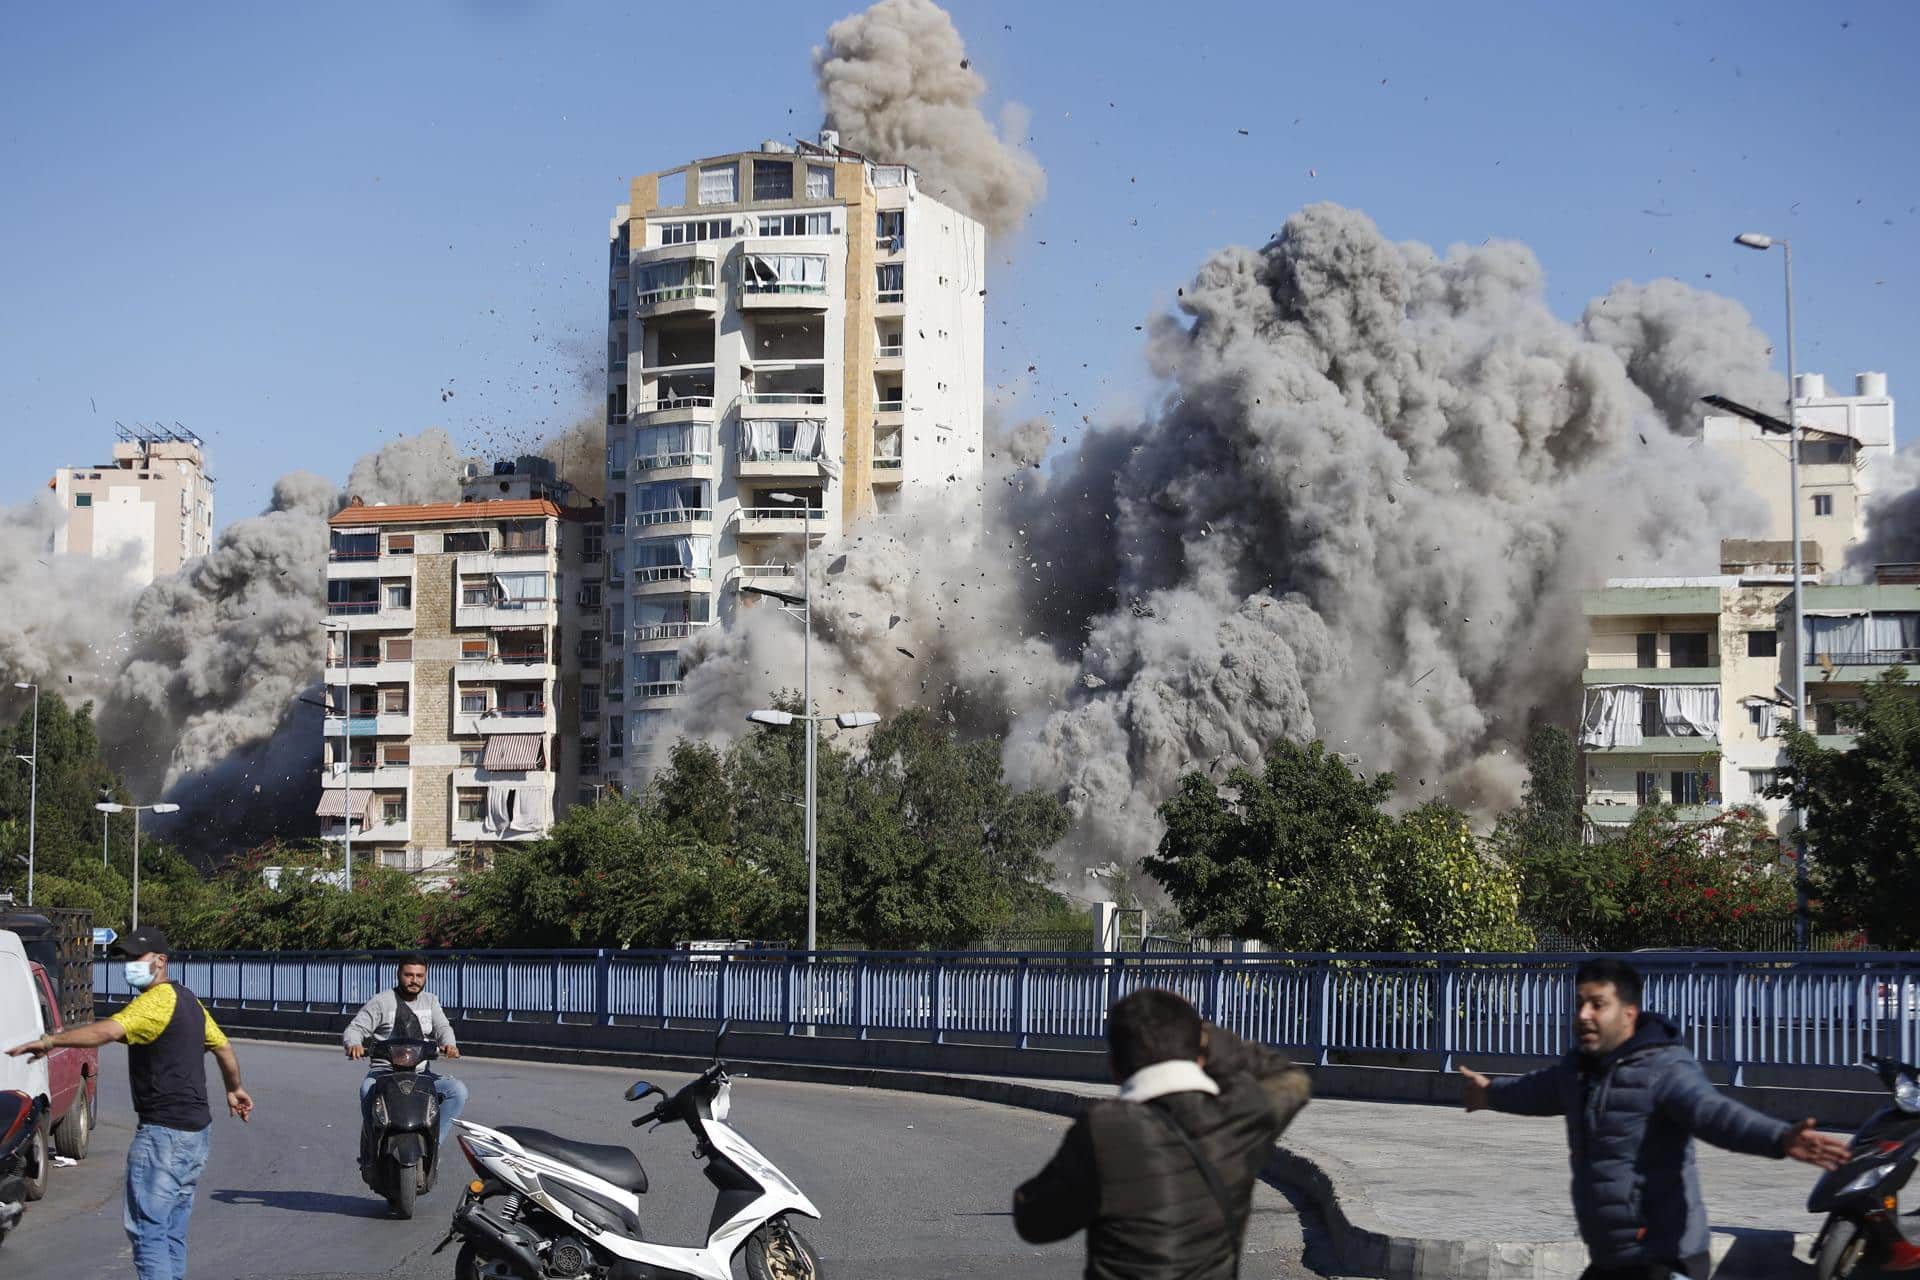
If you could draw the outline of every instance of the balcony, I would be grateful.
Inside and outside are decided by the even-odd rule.
[[[904,343],[897,344],[882,344],[877,347],[875,353],[876,360],[880,362],[899,362],[904,361]]]
[[[550,788],[554,785],[555,775],[552,770],[491,770],[481,767],[462,767],[454,770],[452,776],[452,786],[460,789],[484,786],[491,782],[506,782],[544,784]]]
[[[385,712],[374,714],[357,713],[349,715],[328,714],[325,718],[323,732],[325,737],[404,737],[412,734],[411,714],[406,712]]]
[[[710,591],[712,587],[712,572],[710,567],[690,568],[677,565],[637,567],[629,571],[635,595],[652,595],[691,591]]]
[[[527,682],[545,682],[557,679],[557,669],[550,654],[542,653],[531,655],[498,654],[483,658],[457,660],[453,669],[456,680],[463,683],[483,683],[504,681]]]
[[[823,460],[818,449],[803,453],[793,450],[768,450],[750,458],[743,450],[737,455],[736,472],[742,479],[792,479],[819,482],[824,476]]]
[[[1920,650],[1906,649],[1880,649],[1851,652],[1817,652],[1811,655],[1807,664],[1810,673],[1817,672],[1818,676],[1809,675],[1810,682],[1814,678],[1835,683],[1866,683],[1879,680],[1888,668],[1898,666],[1907,668],[1909,673],[1908,683],[1920,682]]]
[[[737,585],[749,585],[776,588],[791,584],[797,580],[799,573],[799,566],[782,562],[767,562],[754,564],[742,563],[735,566],[734,574],[738,579]]]
[[[1589,803],[1583,807],[1587,821],[1604,826],[1625,826],[1630,824],[1642,806],[1632,801]],[[1707,821],[1720,815],[1723,807],[1717,803],[1682,805],[1674,806],[1676,821],[1695,822]]]
[[[1653,668],[1628,667],[1612,668],[1586,668],[1581,674],[1585,686],[1605,685],[1718,685],[1721,681],[1721,668],[1717,666],[1703,667],[1675,667]]]
[[[678,681],[638,683],[633,686],[633,701],[638,704],[660,703],[678,697],[682,690],[682,683]]]
[[[385,605],[378,599],[370,600],[330,601],[326,604],[327,618],[344,630],[369,632],[379,630],[411,630],[414,626],[414,611],[411,604],[405,606]]]
[[[889,315],[898,315],[904,312],[904,289],[897,290],[879,290],[876,296],[876,314]]]
[[[1718,736],[1645,734],[1640,744],[1629,746],[1599,747],[1582,747],[1582,751],[1585,755],[1608,757],[1657,755],[1695,757],[1722,749]]]
[[[462,602],[455,608],[455,626],[463,628],[516,629],[553,625],[558,619],[558,602],[551,598],[491,602],[485,605]]]
[[[784,310],[823,311],[833,303],[827,278],[828,254],[795,252],[807,241],[781,237],[757,247],[751,240],[743,244],[739,262],[737,305],[743,310]]]
[[[494,707],[481,713],[455,711],[453,732],[457,736],[499,734],[504,733],[529,734],[540,733],[551,735],[556,731],[556,713],[551,705],[527,707]]]
[[[772,536],[805,534],[810,523],[817,535],[825,533],[826,510],[822,508],[805,509],[798,507],[743,507],[739,509],[738,536]]]
[[[813,391],[761,391],[742,393],[737,401],[741,417],[758,417],[791,418],[796,416],[809,417],[826,417],[828,410],[829,398],[825,393]]]
[[[710,394],[687,394],[658,397],[638,401],[630,407],[629,420],[637,426],[665,425],[683,422],[712,422],[715,411],[715,397]],[[639,459],[635,458],[634,465],[639,466]]]
[[[693,524],[710,523],[714,517],[711,507],[680,507],[630,513],[630,523],[638,533],[644,531],[643,536],[656,536],[688,532]]]
[[[640,249],[634,255],[632,307],[636,316],[644,319],[678,315],[714,315],[719,309],[716,286],[723,242],[713,240],[674,245],[663,245]],[[685,264],[678,267],[660,265],[673,263]]]
[[[650,649],[661,642],[673,642],[689,638],[696,632],[716,625],[712,622],[696,622],[691,620],[637,625],[632,628],[632,642],[636,648],[646,647]]]
[[[336,659],[328,662],[324,672],[324,682],[329,685],[351,685],[361,686],[407,683],[411,681],[413,667],[410,659],[392,659],[376,660],[362,657],[355,659],[350,667]]]
[[[879,417],[898,419],[904,416],[905,410],[904,397],[897,394],[891,397],[882,397],[875,400],[874,411]]]
[[[406,788],[410,784],[411,770],[408,764],[376,765],[370,762],[355,764],[350,773],[345,766],[338,764],[326,766],[322,773],[322,788],[344,789],[350,786],[353,790],[397,790]]]
[[[904,474],[903,458],[897,455],[875,457],[872,462],[871,483],[877,486],[898,486],[903,482]]]
[[[489,828],[484,820],[466,821],[455,819],[450,826],[450,839],[457,844],[500,842],[521,842],[541,839],[547,834],[548,828],[527,831],[497,832]]]
[[[331,551],[329,555],[326,577],[329,581],[340,580],[378,578],[383,580],[404,579],[411,581],[415,574],[415,557],[411,554],[386,554],[378,552],[353,552]]]
[[[411,839],[410,821],[403,818],[393,822],[374,822],[364,827],[358,827],[351,833],[354,842],[381,843],[404,843]],[[349,823],[339,819],[326,819],[321,821],[321,839],[333,841],[344,841]]]

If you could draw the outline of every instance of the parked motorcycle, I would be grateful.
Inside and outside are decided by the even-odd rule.
[[[1814,1245],[1817,1280],[1843,1280],[1874,1268],[1889,1271],[1920,1271],[1920,1213],[1901,1214],[1898,1193],[1911,1177],[1920,1154],[1920,1069],[1893,1059],[1869,1056],[1865,1063],[1877,1072],[1893,1097],[1890,1105],[1875,1113],[1854,1137],[1848,1162],[1820,1178],[1809,1198],[1808,1211],[1829,1215]]]
[[[0,1091],[0,1242],[21,1221],[29,1195],[28,1177],[30,1161],[48,1158],[43,1148],[36,1145],[36,1135],[42,1132],[44,1105],[40,1100],[20,1091]]]
[[[631,1124],[684,1122],[697,1140],[692,1156],[706,1161],[705,1175],[717,1192],[706,1243],[697,1247],[664,1246],[645,1241],[639,1206],[649,1180],[638,1158],[626,1147],[580,1143],[525,1126],[489,1128],[464,1120],[457,1122],[458,1142],[475,1172],[438,1251],[459,1238],[458,1280],[730,1280],[734,1256],[742,1251],[748,1280],[820,1280],[816,1250],[789,1221],[789,1214],[820,1218],[815,1206],[784,1174],[729,1125],[732,1085],[716,1040],[713,1064],[673,1095],[643,1079],[624,1094],[633,1103],[658,1093],[662,1100]]]
[[[369,1044],[367,1058],[387,1063],[392,1070],[374,1075],[369,1101],[370,1123],[363,1121],[360,1150],[360,1173],[370,1188],[387,1199],[396,1218],[411,1219],[417,1195],[431,1190],[437,1173],[439,1101],[434,1088],[435,1075],[423,1065],[437,1057],[437,1045],[427,1040],[393,1039]]]

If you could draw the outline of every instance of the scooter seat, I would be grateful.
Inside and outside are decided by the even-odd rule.
[[[527,1127],[503,1126],[498,1130],[528,1150],[561,1160],[620,1188],[643,1195],[648,1190],[648,1177],[637,1157],[626,1147],[575,1142],[545,1131]]]

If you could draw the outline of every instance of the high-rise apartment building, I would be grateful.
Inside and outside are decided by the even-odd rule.
[[[913,169],[846,152],[831,133],[791,149],[775,143],[635,178],[611,225],[608,356],[606,765],[611,776],[635,785],[657,764],[680,693],[681,648],[697,628],[728,624],[747,584],[794,591],[802,538],[828,539],[868,512],[889,510],[918,491],[977,493],[983,470],[985,232],[979,223],[920,191]]]
[[[1875,487],[1878,468],[1893,456],[1895,445],[1894,405],[1884,373],[1864,372],[1856,375],[1854,396],[1830,395],[1822,374],[1798,374],[1795,389],[1796,414],[1803,433],[1800,463],[1801,538],[1818,544],[1829,576],[1846,568],[1848,554],[1865,536],[1865,504]],[[1769,524],[1764,537],[1792,546],[1788,437],[1767,431],[1745,418],[1709,414],[1703,423],[1704,442],[1736,463],[1748,487],[1767,504]],[[1780,405],[1749,406],[1780,417]]]
[[[58,469],[49,484],[66,516],[54,534],[52,551],[124,561],[130,581],[141,586],[177,571],[186,561],[211,550],[213,523],[213,480],[204,471],[203,445],[198,437],[179,429],[120,428],[110,463]]]
[[[323,838],[343,841],[350,833],[356,853],[433,879],[484,861],[500,843],[538,838],[598,771],[596,735],[582,735],[582,723],[599,724],[601,508],[573,505],[544,458],[523,458],[484,475],[470,468],[462,502],[419,505],[350,505],[332,517],[328,575],[323,795],[318,808]]]

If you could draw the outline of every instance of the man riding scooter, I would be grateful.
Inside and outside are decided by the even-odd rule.
[[[396,987],[379,992],[359,1010],[342,1035],[346,1056],[353,1061],[365,1058],[368,1040],[423,1039],[437,1043],[439,1058],[458,1059],[460,1054],[453,1031],[436,996],[426,992],[427,964],[422,957],[408,957],[398,966]],[[461,1080],[437,1073],[431,1077],[440,1102],[436,1141],[442,1142],[467,1102],[468,1090]],[[376,1079],[389,1069],[376,1061],[362,1083],[360,1092],[364,1130],[370,1127],[369,1101]]]

